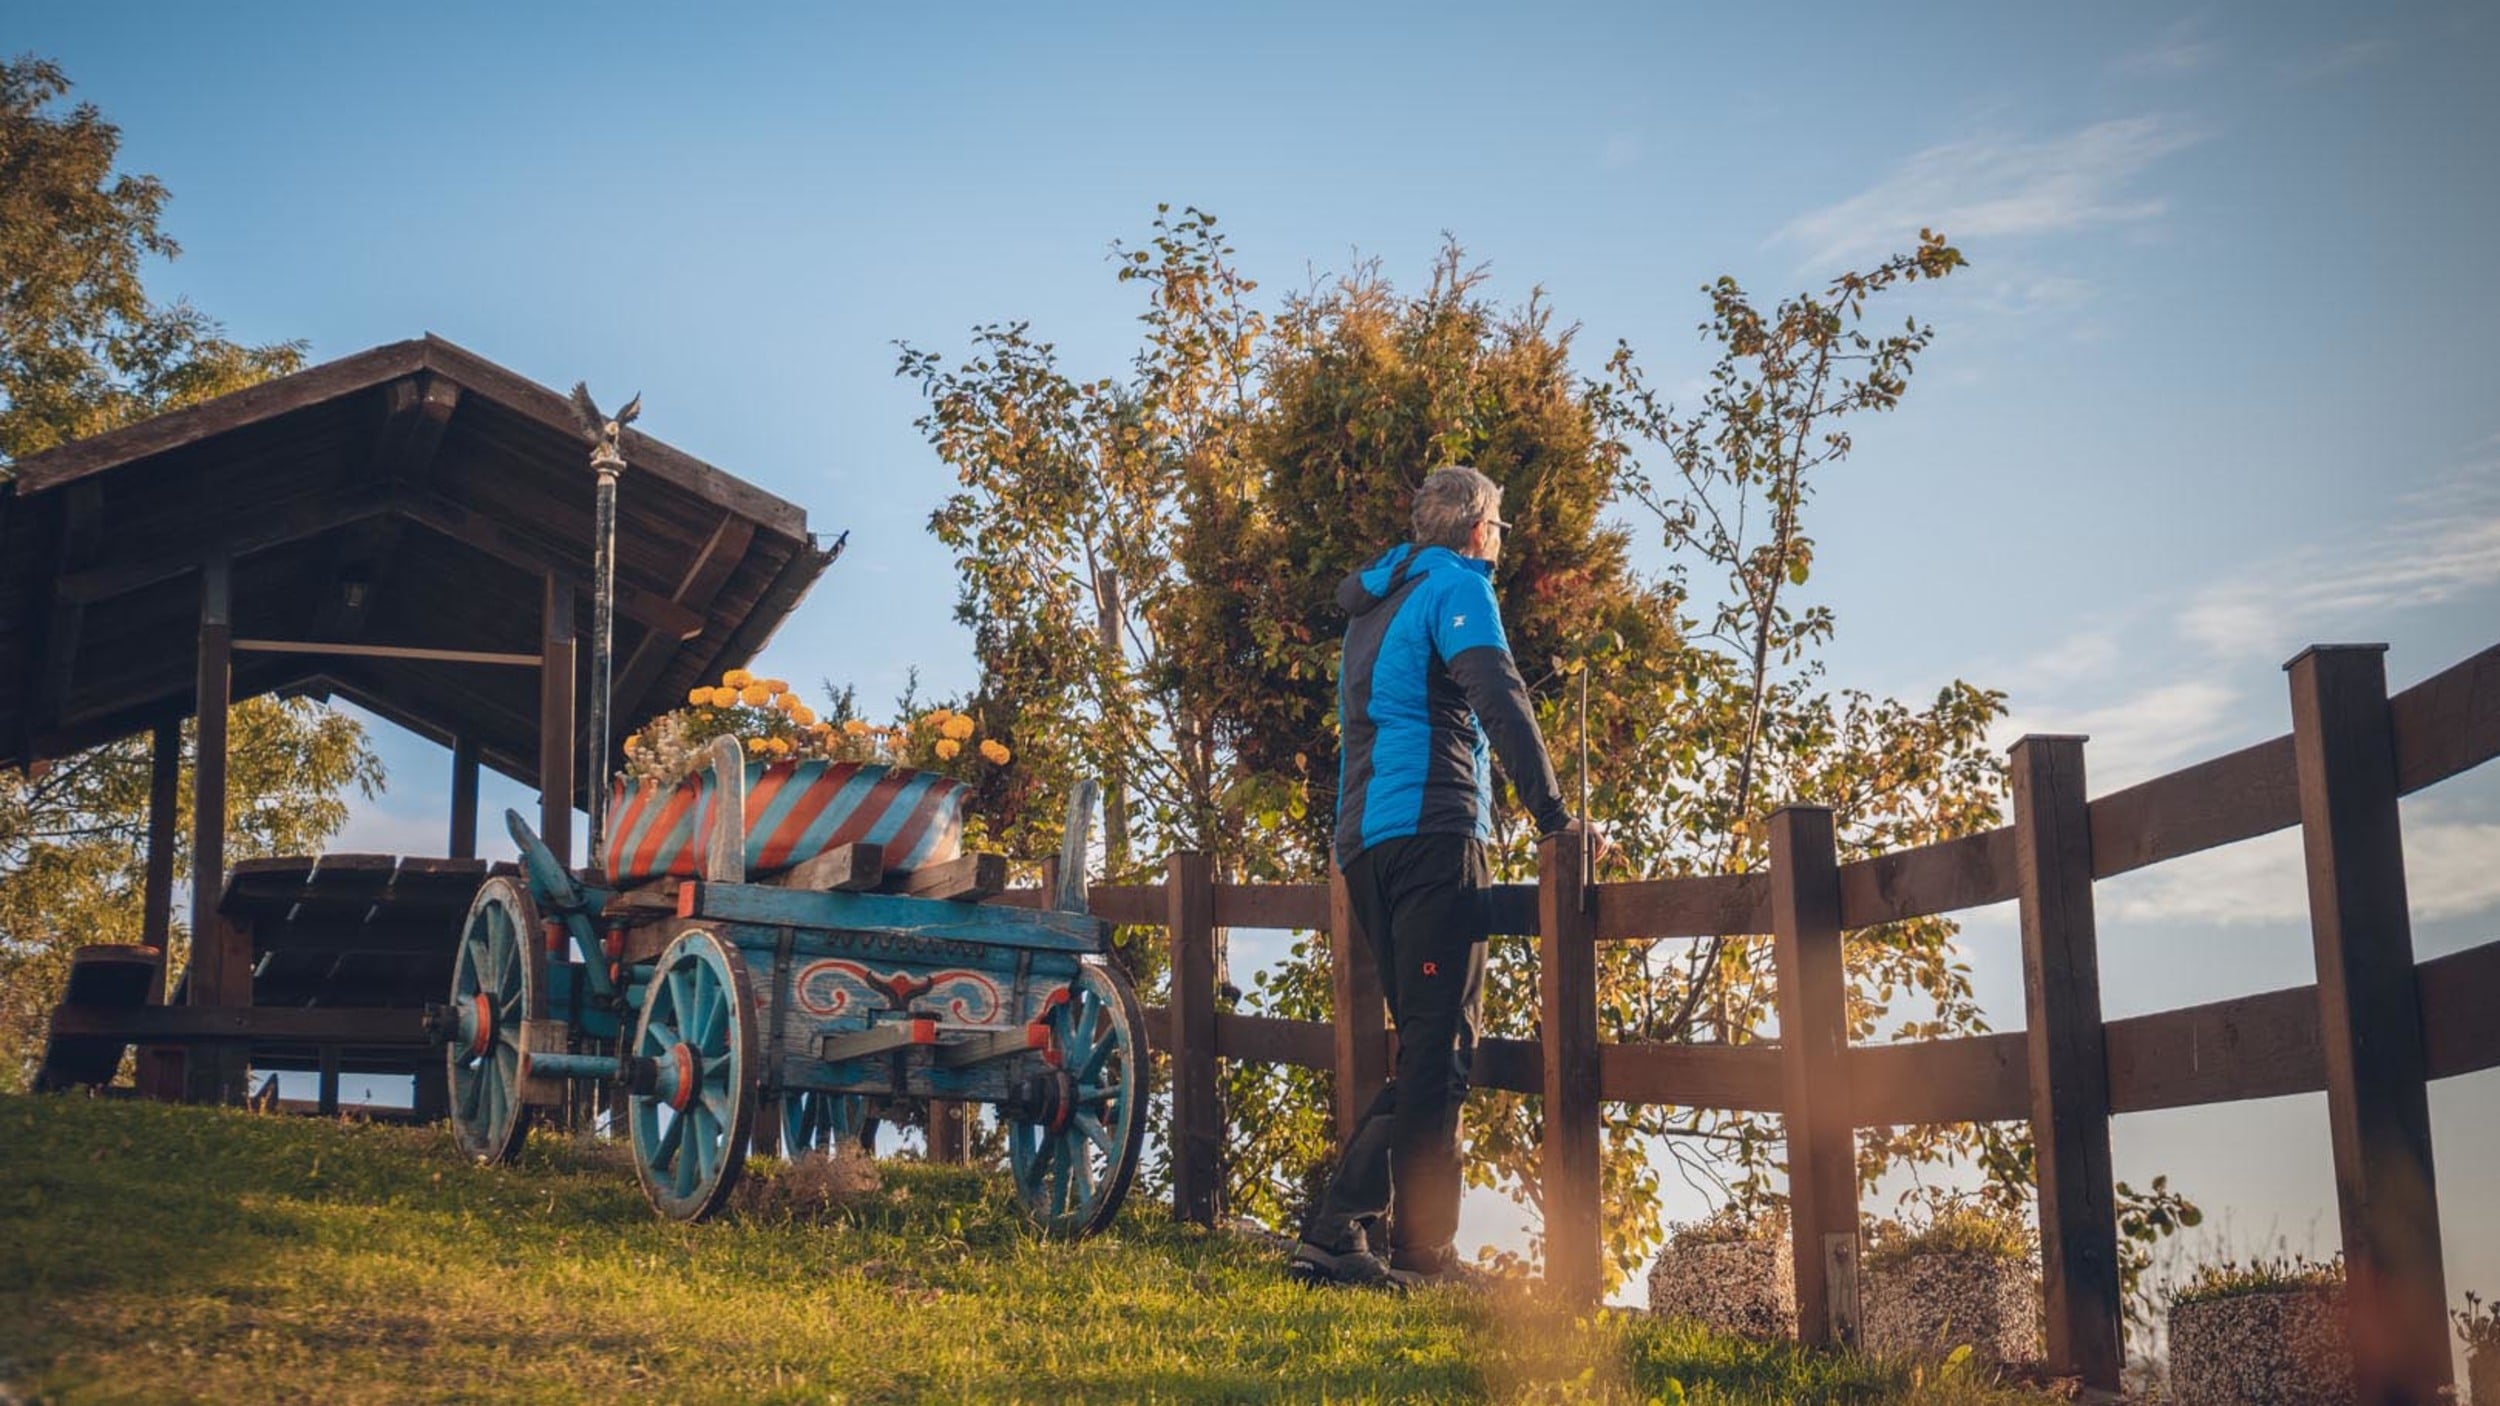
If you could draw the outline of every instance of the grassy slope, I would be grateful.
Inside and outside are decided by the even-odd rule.
[[[697,1227],[654,1219],[615,1149],[535,1138],[517,1168],[473,1168],[438,1133],[154,1105],[0,1097],[0,1389],[52,1400],[573,1400],[630,1391],[670,1400],[1312,1401],[1557,1400],[1978,1403],[2032,1400],[1953,1380],[1914,1388],[1902,1373],[1709,1336],[1619,1313],[1581,1319],[1449,1289],[1401,1300],[1369,1292],[1310,1292],[1283,1281],[1274,1255],[1239,1239],[1184,1229],[1135,1202],[1114,1233],[1077,1245],[1039,1241],[1021,1225],[998,1182],[962,1170],[886,1163],[883,1188],[821,1213],[743,1212]]]

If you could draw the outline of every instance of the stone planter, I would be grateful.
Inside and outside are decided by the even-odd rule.
[[[2169,1316],[2170,1389],[2176,1406],[2343,1406],[2352,1399],[2352,1362],[2347,1338],[2343,1291],[2335,1286],[2236,1295],[2175,1306]]]
[[[1880,1357],[1941,1357],[1967,1344],[1975,1361],[1991,1364],[2031,1362],[2040,1356],[2040,1311],[2036,1269],[2025,1261],[1974,1252],[1922,1253],[1866,1265],[1862,1290],[1862,1342],[1867,1351]]]
[[[1679,1243],[1671,1240],[1654,1265],[1648,1279],[1648,1305],[1655,1314],[1696,1320],[1716,1332],[1763,1338],[1793,1337],[1797,1319],[1793,1267],[1788,1244],[1783,1238]]]

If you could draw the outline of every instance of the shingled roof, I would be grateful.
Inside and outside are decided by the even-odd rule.
[[[484,763],[528,786],[539,782],[541,700],[537,670],[441,659],[323,653],[322,642],[512,656],[540,653],[543,601],[572,596],[586,697],[591,598],[593,485],[585,442],[557,392],[431,335],[361,353],[21,460],[0,492],[0,765],[23,765],[176,720],[192,713],[204,562],[231,560],[235,699],[282,691],[343,698],[436,741],[471,740]],[[657,440],[629,429],[619,496],[614,712],[624,726],[674,703],[690,685],[750,660],[830,561],[798,507]]]

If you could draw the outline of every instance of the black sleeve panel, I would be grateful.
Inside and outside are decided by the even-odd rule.
[[[1542,835],[1563,828],[1571,819],[1543,742],[1523,680],[1508,650],[1488,645],[1465,650],[1448,660],[1448,670],[1461,688]]]

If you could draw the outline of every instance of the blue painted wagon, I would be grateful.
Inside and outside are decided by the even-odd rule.
[[[1145,1027],[1131,982],[1108,958],[1108,925],[1084,911],[1083,869],[1093,790],[1073,798],[1055,887],[1034,909],[867,890],[886,884],[880,849],[900,837],[929,873],[928,816],[850,822],[843,796],[891,795],[910,786],[845,770],[768,774],[725,742],[674,809],[685,845],[645,846],[638,861],[609,852],[612,876],[571,873],[514,813],[506,818],[523,855],[522,875],[488,880],[466,915],[448,1007],[438,1011],[455,1133],[469,1156],[499,1162],[516,1154],[535,1110],[565,1105],[574,1081],[597,1081],[619,1098],[640,1183],[662,1216],[693,1221],[718,1210],[736,1183],[762,1118],[792,1153],[866,1133],[869,1117],[910,1099],[989,1104],[1006,1132],[1015,1192],[1033,1219],[1052,1232],[1086,1235],[1110,1223],[1134,1175],[1144,1132]],[[669,798],[621,794],[616,814],[669,813]],[[766,855],[793,868],[773,882],[747,882],[749,860]],[[790,844],[791,808],[837,816]],[[698,840],[702,858],[690,867],[671,857]]]

